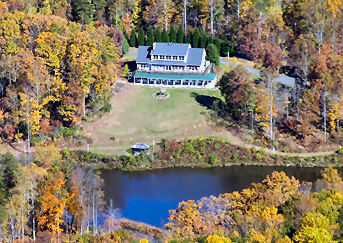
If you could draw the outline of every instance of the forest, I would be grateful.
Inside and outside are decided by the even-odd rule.
[[[193,0],[184,1],[126,0],[97,1],[85,0],[61,1],[9,0],[1,3],[0,13],[1,58],[0,62],[1,100],[0,119],[2,139],[9,142],[47,136],[61,127],[71,127],[87,117],[87,110],[108,110],[107,102],[111,94],[110,87],[122,73],[120,57],[127,52],[129,46],[149,45],[154,41],[186,42],[193,46],[206,48],[212,62],[219,63],[218,55],[242,58],[252,61],[261,72],[261,76],[256,80],[240,67],[224,75],[218,83],[225,105],[223,114],[239,126],[252,127],[256,133],[255,139],[263,137],[260,143],[291,151],[310,151],[319,150],[326,144],[340,144],[342,139],[342,85],[341,81],[342,59],[342,0],[207,0],[203,1]],[[280,75],[289,75],[297,80],[287,100],[278,105],[277,84],[272,80]]]
[[[343,182],[336,169],[327,168],[322,170],[320,178],[314,182],[300,182],[293,177],[289,177],[283,172],[274,172],[260,183],[254,183],[242,191],[222,194],[217,197],[212,196],[203,198],[196,202],[192,200],[180,203],[177,209],[170,211],[169,222],[166,226],[171,230],[178,239],[187,239],[191,242],[253,242],[257,243],[268,242],[288,243],[295,242],[303,243],[308,242],[325,242],[329,243],[338,242],[342,239],[343,221],[343,197],[342,190]]]
[[[201,47],[213,54],[213,61],[220,67],[218,56],[242,58],[253,62],[255,68],[261,70],[261,78],[253,78],[239,65],[222,76],[218,85],[224,100],[213,104],[214,119],[254,129],[266,146],[281,144],[291,150],[317,150],[324,144],[342,144],[343,95],[343,55],[342,0],[107,0],[0,0],[0,140],[9,144],[25,141],[28,154],[32,144],[36,145],[33,157],[17,158],[8,153],[0,156],[0,240],[5,242],[47,239],[80,242],[137,242],[131,231],[111,231],[116,212],[112,205],[105,205],[101,179],[94,166],[83,167],[66,152],[54,144],[59,137],[73,136],[79,132],[78,125],[93,115],[110,108],[109,99],[113,96],[112,87],[123,75],[121,58],[128,50],[129,46],[148,45],[155,41],[189,42],[193,47]],[[242,191],[180,203],[178,208],[170,212],[167,242],[338,242],[343,236],[343,182],[336,169],[324,169],[321,178],[314,182],[301,182],[278,171]],[[237,159],[246,155],[218,149],[218,154],[205,151],[197,151],[209,144],[215,149],[226,144],[208,140],[165,143],[161,156],[163,163],[171,159],[179,163],[181,154],[193,159],[206,158],[211,165],[228,156]],[[280,75],[295,77],[296,85],[284,107],[276,107],[276,85],[273,79]],[[249,156],[262,156],[260,151],[251,152]],[[103,227],[100,227],[100,218],[104,219]]]

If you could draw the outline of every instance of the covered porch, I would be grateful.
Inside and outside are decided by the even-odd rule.
[[[163,86],[179,88],[214,88],[216,81],[216,74],[209,73],[202,75],[181,75],[183,74],[176,75],[164,74],[146,73],[142,73],[136,72],[133,78],[133,83],[139,85],[156,86],[154,87]]]

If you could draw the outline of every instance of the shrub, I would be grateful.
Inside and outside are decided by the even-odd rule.
[[[239,158],[239,155],[236,151],[232,156],[231,158],[233,162],[238,162]]]
[[[112,109],[112,105],[110,103],[106,102],[100,110],[103,112],[107,113],[111,111]]]
[[[209,157],[209,164],[215,164],[219,161],[218,160],[217,154],[212,152]]]

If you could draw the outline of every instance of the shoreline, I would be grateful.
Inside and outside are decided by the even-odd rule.
[[[306,168],[315,167],[319,167],[323,168],[328,167],[343,167],[343,155],[340,151],[327,155],[319,155],[310,157],[294,156],[288,156],[277,154],[271,154],[264,149],[248,148],[231,144],[230,143],[210,138],[198,138],[179,141],[165,141],[154,155],[148,154],[142,154],[138,156],[128,155],[110,155],[88,152],[83,150],[73,151],[69,151],[67,157],[71,157],[75,161],[87,166],[93,166],[97,169],[117,169],[123,171],[145,171],[158,169],[175,168],[208,168],[238,166],[261,166],[302,167]]]

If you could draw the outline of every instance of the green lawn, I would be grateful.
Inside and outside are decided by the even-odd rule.
[[[163,138],[172,139],[178,139],[187,137],[208,136],[212,135],[212,132],[206,121],[206,116],[202,114],[213,101],[215,97],[220,97],[220,92],[217,90],[189,90],[167,89],[170,94],[170,98],[163,100],[158,100],[152,97],[153,92],[157,92],[157,89],[138,87],[129,87],[129,94],[118,98],[114,97],[112,104],[114,110],[101,119],[91,124],[92,128],[89,132],[93,135],[94,143],[91,147],[91,151],[106,153],[122,153],[133,144],[138,141],[152,144],[153,138],[157,142]],[[115,141],[108,139],[113,136],[115,137]]]

